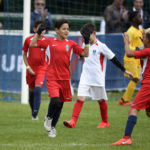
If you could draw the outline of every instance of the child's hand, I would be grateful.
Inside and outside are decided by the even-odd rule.
[[[125,75],[126,73],[129,77],[129,78],[133,79],[133,74],[131,72],[125,71]]]

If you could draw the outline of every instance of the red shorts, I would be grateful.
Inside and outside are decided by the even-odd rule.
[[[61,98],[60,99],[60,101],[65,102],[67,102],[72,101],[72,97],[70,85],[70,81],[68,80],[56,80],[50,81],[52,80],[47,80],[46,82],[48,90],[48,91],[50,98],[57,97]]]
[[[29,87],[30,88],[34,88],[36,84],[37,85],[43,86],[43,84],[45,77],[46,72],[46,68],[35,68],[37,69],[33,68],[32,67],[33,71],[34,69],[35,75],[31,75],[27,70],[26,75],[26,80]]]
[[[131,108],[133,108],[138,109],[136,110],[147,109],[149,106],[150,108],[150,85],[144,84],[141,86],[141,88],[137,94],[131,106]]]

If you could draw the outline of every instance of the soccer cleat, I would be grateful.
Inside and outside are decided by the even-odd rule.
[[[101,122],[97,127],[98,128],[107,128],[105,127],[109,128],[110,126],[109,122],[105,123],[107,122],[102,121]]]
[[[127,136],[123,136],[120,140],[114,143],[111,144],[113,145],[131,145],[132,144],[131,137]]]
[[[120,99],[119,102],[119,104],[123,106],[127,106],[133,104],[129,101],[125,101],[122,99]]]
[[[48,136],[54,138],[56,137],[56,129],[53,127],[52,127],[50,132],[49,132]]]
[[[32,116],[32,120],[39,120],[38,116],[34,117],[35,116]]]
[[[52,119],[48,118],[50,117],[45,116],[44,125],[45,130],[49,132],[51,131],[51,125]]]
[[[69,121],[64,121],[63,124],[67,127],[72,128],[76,128],[76,124],[74,120],[73,119]]]

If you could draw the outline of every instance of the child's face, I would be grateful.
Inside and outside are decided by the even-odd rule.
[[[138,24],[139,25],[143,24],[142,23],[142,19],[140,14],[139,12],[135,18],[134,17],[134,22]]]
[[[56,32],[58,36],[62,39],[66,39],[68,37],[69,31],[69,25],[66,23],[65,23],[58,29],[56,29]]]
[[[90,38],[90,43],[93,43],[96,37],[96,32],[92,32],[94,33],[91,33]]]

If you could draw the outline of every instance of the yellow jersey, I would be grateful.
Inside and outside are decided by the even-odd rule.
[[[143,44],[142,40],[141,42],[142,34],[143,29],[138,29],[132,26],[127,30],[127,33],[129,37],[130,43],[129,48],[130,46],[130,50],[134,51],[138,49],[140,49],[140,48]],[[135,61],[140,63],[140,60],[138,59],[132,58],[128,58],[125,53],[124,57],[124,61]]]

